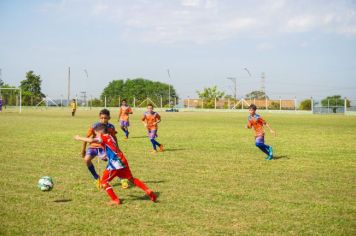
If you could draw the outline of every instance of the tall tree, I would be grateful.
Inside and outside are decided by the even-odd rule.
[[[199,97],[199,98],[204,100],[204,107],[210,108],[214,107],[215,99],[219,100],[220,99],[225,95],[224,92],[218,90],[217,86],[215,86],[208,88],[204,88],[203,91],[196,91]]]
[[[164,83],[148,80],[141,78],[135,78],[137,79],[118,80],[114,80],[109,83],[109,85],[105,87],[101,95],[101,99],[104,100],[106,96],[107,106],[119,106],[119,99],[127,99],[129,103],[132,103],[134,97],[137,105],[143,102],[147,98],[149,98],[159,107],[161,98],[163,105],[168,105],[169,97],[169,85]],[[171,85],[171,101],[177,96],[175,89]]]
[[[45,95],[41,92],[41,85],[42,81],[40,77],[40,75],[36,75],[33,71],[28,71],[26,74],[26,79],[21,81],[20,84],[20,88],[22,89],[23,105],[33,105],[39,103]]]
[[[245,98],[248,99],[264,99],[269,97],[267,96],[266,95],[264,91],[256,90],[257,91],[253,91],[247,94],[246,94]]]

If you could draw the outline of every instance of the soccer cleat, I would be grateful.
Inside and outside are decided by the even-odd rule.
[[[127,179],[122,179],[120,180],[122,188],[124,189],[128,189],[129,188],[129,184]]]
[[[156,202],[157,198],[157,197],[153,191],[152,190],[148,190],[146,193],[149,197],[151,201]]]
[[[151,152],[152,154],[156,154],[157,152],[157,150],[152,150]]]
[[[118,199],[114,200],[110,200],[112,201],[108,202],[108,205],[117,205],[117,206],[121,204],[120,200]]]
[[[268,160],[273,160],[273,150],[271,146],[269,148],[269,156],[265,159]]]
[[[94,180],[94,183],[98,190],[99,189],[100,190],[102,188],[100,176],[98,179]]]
[[[159,147],[161,152],[165,151],[164,150],[164,146],[161,144]]]

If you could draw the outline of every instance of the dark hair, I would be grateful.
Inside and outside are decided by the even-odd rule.
[[[251,109],[255,111],[257,110],[257,108],[255,104],[251,104],[248,108],[249,109]]]
[[[110,117],[110,111],[107,109],[103,109],[99,112],[99,116],[102,115],[108,115],[106,116]]]
[[[147,103],[147,107],[152,106],[150,107],[154,108],[153,104],[149,103],[148,105]]]
[[[103,131],[104,134],[108,133],[107,126],[105,124],[101,124],[101,123],[97,125],[94,129],[96,131]]]
[[[124,99],[120,102],[122,103],[123,102],[128,102],[126,101],[128,100]]]

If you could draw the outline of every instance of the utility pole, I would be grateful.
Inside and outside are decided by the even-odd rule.
[[[67,93],[67,107],[69,105],[70,97],[70,66],[68,69],[68,85],[67,90],[68,88]]]
[[[264,92],[265,96],[266,95],[265,86],[265,81],[266,79],[265,74],[266,73],[262,72],[261,77],[261,91]]]
[[[236,102],[237,99],[237,81],[236,77],[228,77],[227,79],[232,81],[234,84],[234,98]]]

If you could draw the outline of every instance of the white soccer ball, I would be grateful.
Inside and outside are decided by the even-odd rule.
[[[38,182],[38,188],[42,191],[48,191],[52,190],[52,189],[54,185],[52,178],[48,176],[44,176],[40,178]]]

